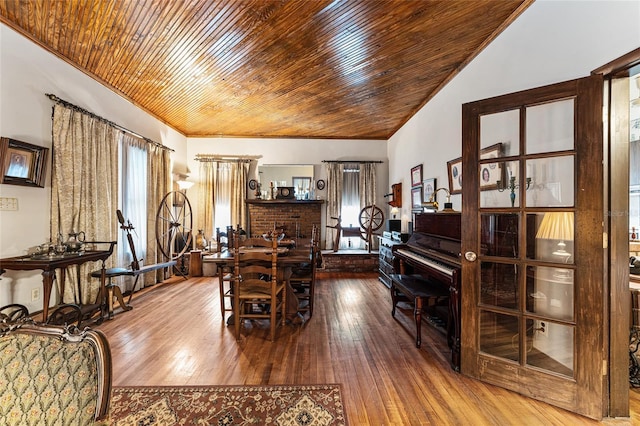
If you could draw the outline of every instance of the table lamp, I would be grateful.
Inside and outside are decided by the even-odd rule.
[[[567,263],[572,254],[566,251],[566,245],[565,241],[573,241],[574,237],[574,214],[571,212],[547,212],[544,215],[536,234],[536,239],[558,240],[557,248],[551,254],[561,257],[564,263]]]

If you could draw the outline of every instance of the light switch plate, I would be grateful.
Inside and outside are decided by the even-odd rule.
[[[18,198],[0,197],[0,211],[17,211],[18,209]]]

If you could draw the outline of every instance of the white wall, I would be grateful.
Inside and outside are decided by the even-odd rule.
[[[186,138],[89,77],[3,24],[0,24],[0,135],[41,146],[51,148],[51,116],[53,103],[44,94],[50,93],[151,139],[175,149],[173,156],[175,162],[184,166],[186,155]],[[0,211],[0,258],[25,254],[27,248],[48,241],[50,234],[50,154],[45,188],[34,188],[0,184],[0,197],[14,197],[18,199],[18,211]],[[0,306],[9,303],[24,303],[31,311],[42,309],[42,299],[31,302],[31,288],[42,288],[40,272],[22,272],[8,271],[0,279]]]
[[[403,182],[403,200],[410,200],[410,169],[422,162],[424,178],[437,178],[438,186],[448,187],[447,162],[461,156],[462,103],[586,76],[593,70],[639,47],[640,43],[640,1],[558,1],[538,0],[476,57],[472,62],[390,139],[388,149],[390,183]],[[452,200],[457,211],[461,209],[461,195],[453,195]],[[403,203],[402,216],[410,217],[410,203]]]

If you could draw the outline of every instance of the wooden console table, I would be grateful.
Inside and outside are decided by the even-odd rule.
[[[43,282],[43,322],[48,318],[49,305],[56,269],[61,269],[61,293],[63,298],[64,291],[66,268],[74,265],[78,266],[87,262],[96,261],[101,261],[102,274],[100,288],[99,303],[101,311],[101,316],[104,317],[106,310],[105,267],[105,262],[111,255],[116,242],[87,242],[87,244],[109,244],[109,248],[105,250],[90,250],[79,253],[66,253],[62,255],[27,255],[0,259],[0,275],[4,274],[7,270],[42,270]]]

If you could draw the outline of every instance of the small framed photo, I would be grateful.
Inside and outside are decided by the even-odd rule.
[[[416,187],[412,188],[411,192],[412,198],[412,209],[419,210],[423,209],[422,208],[422,189],[421,185]]]
[[[411,169],[411,186],[412,188],[418,186],[420,186],[422,182],[422,164],[421,164],[417,166],[416,166]]]
[[[481,163],[479,172],[480,176],[479,182],[480,182],[480,191],[497,189],[497,182],[503,179],[503,170],[502,163],[493,162],[495,163]],[[480,154],[480,160],[496,158],[500,157],[502,153],[502,144],[498,143],[482,150]]]
[[[436,178],[430,178],[432,179],[427,179],[423,181],[422,187],[423,191],[423,199],[425,202],[430,200],[430,198],[436,189],[437,188],[436,183],[437,182]],[[436,196],[435,194],[434,197],[434,201],[437,201]]]
[[[456,158],[458,159],[451,160],[447,162],[448,175],[449,185],[449,190],[450,194],[457,194],[462,192],[462,157]]]
[[[2,184],[9,184],[27,186],[44,187],[45,179],[45,170],[48,148],[42,147],[8,138],[2,137],[0,140],[0,164],[2,168]]]

